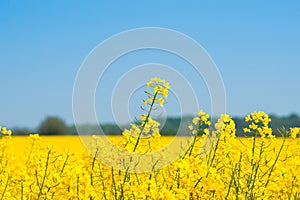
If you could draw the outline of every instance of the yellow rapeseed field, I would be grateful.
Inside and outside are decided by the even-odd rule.
[[[78,136],[42,136],[32,135],[27,137],[9,136],[4,135],[1,139],[1,155],[0,194],[3,199],[137,199],[243,199],[299,199],[300,185],[300,140],[291,138],[257,138],[253,153],[253,138],[237,138],[226,135],[220,139],[206,156],[200,156],[201,143],[205,137],[200,137],[190,154],[182,155],[178,160],[162,169],[145,173],[127,173],[104,165],[88,152]],[[157,142],[168,143],[173,139],[170,137],[162,137]],[[124,137],[108,137],[118,143],[124,139]]]
[[[299,138],[300,128],[282,129],[280,138],[276,138],[269,126],[270,118],[263,112],[254,112],[247,115],[244,120],[249,124],[244,128],[245,138],[236,137],[235,123],[228,114],[221,115],[217,122],[212,125],[208,114],[201,110],[186,129],[190,131],[185,136],[177,137],[161,137],[159,131],[159,123],[150,117],[151,111],[155,105],[162,107],[168,95],[169,83],[154,77],[146,86],[154,90],[147,92],[149,98],[143,102],[147,113],[141,116],[141,122],[131,125],[130,129],[123,130],[123,136],[115,137],[95,136],[70,136],[52,137],[40,136],[36,134],[25,137],[12,136],[12,131],[0,126],[1,135],[0,144],[0,199],[109,199],[300,199],[300,142]]]

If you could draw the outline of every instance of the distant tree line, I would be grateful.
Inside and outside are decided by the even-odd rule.
[[[65,122],[61,119],[55,116],[51,116],[42,121],[38,128],[34,131],[24,128],[17,128],[13,129],[13,135],[27,135],[34,132],[38,133],[41,135],[76,135],[79,133],[88,135],[101,133],[100,128],[101,126],[102,133],[106,135],[121,135],[122,131],[130,128],[130,124],[125,124],[120,127],[117,125],[112,123],[110,124],[103,124],[99,127],[98,125],[92,124],[84,124],[76,127],[75,125],[67,126]],[[161,135],[167,136],[185,132],[189,131],[187,127],[191,122],[193,117],[191,116],[186,116],[181,118],[179,117],[171,117],[164,120],[159,120],[162,126]],[[300,127],[300,117],[296,114],[292,114],[288,116],[280,117],[274,115],[270,115],[272,120],[269,126],[273,129],[273,133],[277,136],[280,136],[279,129],[283,128],[288,129],[291,127]],[[236,135],[241,137],[244,136],[243,129],[245,127],[248,125],[243,118],[239,117],[234,117],[233,119],[236,124],[236,128],[237,132]]]

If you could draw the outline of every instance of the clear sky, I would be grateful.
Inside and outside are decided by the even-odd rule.
[[[77,72],[83,61],[92,49],[107,38],[120,32],[135,28],[150,27],[159,27],[171,29],[184,33],[194,39],[206,49],[216,64],[222,76],[226,90],[227,100],[227,113],[242,116],[252,111],[261,110],[279,115],[286,115],[292,113],[300,114],[300,94],[299,90],[300,60],[300,1],[189,1],[178,3],[174,1],[64,1],[19,1],[1,0],[0,5],[0,67],[1,71],[0,86],[0,124],[9,127],[17,126],[34,128],[48,115],[59,116],[69,124],[73,123],[72,112],[72,91]],[[109,93],[114,83],[107,81],[107,91],[102,91]],[[203,100],[200,104],[205,108],[209,108],[209,101]],[[145,60],[145,62],[159,62],[159,56],[166,58],[162,55],[158,55],[156,60]],[[143,56],[147,53],[136,57],[140,59],[137,64],[144,63]],[[111,111],[107,109],[102,111],[102,117]],[[118,72],[118,68],[114,67],[111,73]],[[172,114],[176,115],[176,108]],[[108,116],[107,121],[112,120]]]

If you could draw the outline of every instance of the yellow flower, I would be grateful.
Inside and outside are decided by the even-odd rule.
[[[144,115],[141,115],[141,120],[144,121],[146,120],[146,114],[142,114]]]
[[[271,135],[272,133],[272,129],[268,127],[264,127],[262,128],[264,133],[268,135]]]
[[[162,106],[164,105],[164,100],[165,99],[161,98],[159,100],[159,105]]]
[[[162,89],[162,91],[161,92],[163,97],[167,98],[168,96],[168,90],[166,89]]]
[[[169,83],[165,81],[164,80],[164,84],[163,82],[165,88],[168,90],[170,87]]]
[[[159,86],[155,86],[154,89],[153,87],[154,93],[158,93],[159,91]]]
[[[146,86],[147,86],[147,88],[153,87],[152,86],[152,81],[149,81]]]
[[[231,118],[228,114],[224,114],[220,117],[222,117],[224,123],[228,123],[231,119]]]
[[[188,126],[189,130],[193,130],[194,129],[192,125],[190,125]]]
[[[242,130],[246,133],[250,133],[250,129],[249,128],[245,128]]]
[[[194,125],[198,125],[197,124],[200,120],[200,118],[196,117],[194,118],[193,118],[192,122]]]
[[[7,134],[7,129],[4,127],[2,127],[1,130],[2,134]]]
[[[198,116],[201,116],[207,114],[201,109],[198,114]]]
[[[259,127],[254,123],[253,123],[249,125],[250,126],[248,127],[252,129],[255,130]]]
[[[12,135],[12,131],[10,130],[8,130],[7,133],[8,136],[11,136]]]
[[[203,121],[207,121],[209,117],[209,115],[207,114],[202,116],[201,117],[202,122]]]
[[[161,79],[156,77],[154,77],[149,80],[156,83],[159,82],[160,82]]]
[[[36,140],[40,140],[39,134],[30,134],[29,136],[31,140],[36,141]]]
[[[12,131],[5,128],[6,127],[1,127],[1,130],[2,134],[9,136],[11,136],[12,132]]]
[[[252,120],[250,115],[248,114],[245,119],[246,123],[247,122]]]
[[[204,135],[208,135],[209,134],[209,130],[207,129],[205,129],[202,131],[206,134]]]
[[[211,122],[209,121],[205,121],[205,124],[209,126],[211,125]]]
[[[300,131],[300,128],[294,127],[295,128],[290,128],[290,134],[292,138],[296,138]]]

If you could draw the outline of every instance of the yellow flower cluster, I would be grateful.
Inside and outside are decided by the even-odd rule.
[[[12,132],[13,131],[9,130],[5,127],[0,126],[0,133],[2,137],[2,135],[11,136]]]
[[[206,113],[202,110],[200,110],[197,117],[194,117],[192,120],[192,122],[188,127],[192,134],[196,136],[208,135],[209,133],[209,126],[211,125],[210,118],[209,114]]]
[[[131,126],[130,130],[126,129],[121,133],[124,137],[124,139],[120,146],[121,148],[123,147],[128,151],[132,152],[137,142],[137,140],[139,140],[138,149],[137,147],[137,152],[143,152],[141,153],[150,152],[156,150],[157,150],[162,146],[156,145],[159,144],[160,136],[159,129],[160,123],[150,117],[149,117],[147,121],[148,122],[143,121],[140,126],[133,124],[129,125]]]
[[[260,111],[258,112],[252,112],[252,113],[247,115],[245,119],[245,121],[250,123],[248,128],[244,128],[244,132],[246,133],[250,133],[253,132],[254,134],[258,134],[262,137],[267,137],[265,136],[273,137],[272,133],[272,129],[268,127],[269,123],[271,120],[265,112]]]
[[[221,136],[226,134],[234,137],[236,132],[235,124],[231,117],[227,114],[222,114],[215,125],[216,130],[218,131]]]
[[[136,152],[146,152],[151,151],[158,148],[157,144],[155,149],[151,147],[150,142],[153,138],[156,140],[160,137],[159,128],[160,123],[155,120],[151,119],[151,113],[153,110],[155,105],[158,104],[161,106],[163,106],[166,98],[168,97],[168,91],[170,87],[169,83],[162,79],[158,78],[151,78],[149,82],[146,84],[147,88],[153,88],[153,92],[151,91],[146,92],[148,95],[148,99],[144,101],[144,105],[148,105],[149,107],[148,109],[142,108],[143,111],[147,111],[147,114],[141,114],[141,120],[142,120],[140,124],[131,124],[131,129],[125,129],[122,134],[125,136],[126,140],[124,143],[124,148],[129,151]],[[149,147],[145,149],[144,146]],[[144,144],[139,144],[142,142]],[[123,147],[121,144],[121,148]],[[139,150],[137,150],[138,148],[139,146]]]
[[[144,105],[151,105],[152,102],[158,103],[161,106],[163,106],[165,102],[165,100],[168,96],[168,94],[170,86],[168,82],[162,79],[155,77],[156,78],[151,78],[149,82],[146,84],[147,88],[153,88],[153,91],[145,92],[149,95],[147,100],[144,100]]]
[[[293,127],[295,128],[290,128],[290,134],[292,138],[296,138],[299,134],[300,137],[300,128],[298,127]]]

